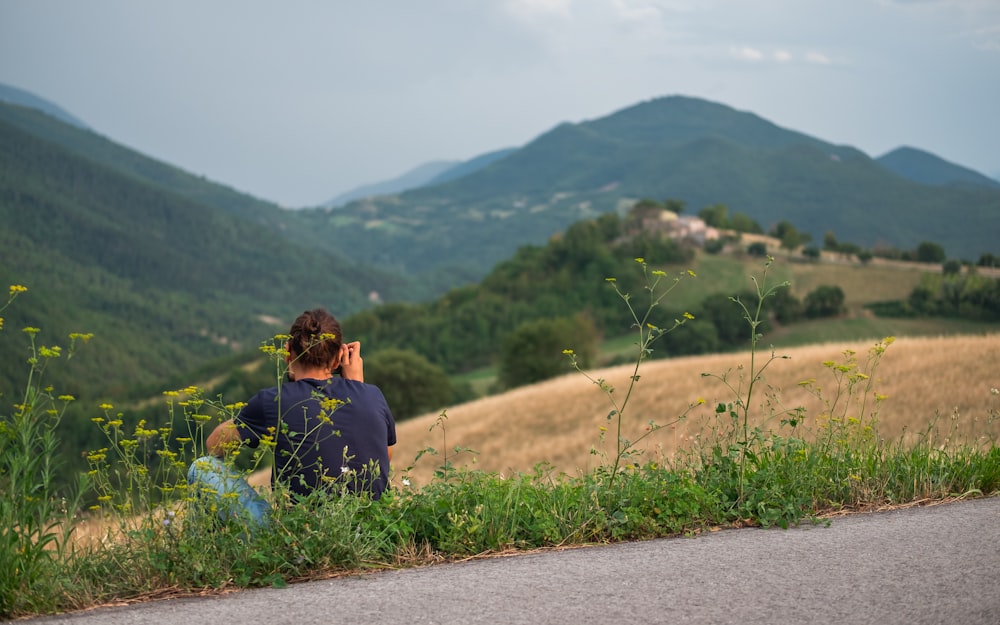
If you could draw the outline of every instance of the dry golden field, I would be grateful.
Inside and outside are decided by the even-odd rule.
[[[580,373],[571,373],[559,378],[448,408],[444,444],[440,427],[430,431],[440,414],[431,413],[397,424],[398,443],[392,452],[397,483],[420,449],[431,446],[439,451],[437,456],[425,455],[407,474],[416,487],[427,483],[442,460],[441,450],[462,446],[479,452],[450,458],[457,464],[501,473],[528,472],[542,461],[571,476],[601,463],[601,457],[591,454],[592,447],[600,447],[600,426],[608,427],[609,450],[614,451],[614,423],[605,419],[612,406],[601,390]],[[933,425],[936,444],[945,444],[947,436],[960,443],[989,443],[1000,439],[1000,418],[990,419],[1000,411],[1000,396],[990,391],[1000,387],[1000,332],[993,335],[899,338],[887,348],[873,378],[873,392],[889,396],[879,407],[879,431],[886,440],[913,439]],[[654,433],[644,441],[645,454],[669,456],[679,449],[690,448],[693,439],[710,434],[717,426],[713,406],[735,399],[719,379],[701,373],[724,375],[736,386],[742,368],[749,371],[749,352],[650,361],[642,365],[639,381],[625,410],[625,438],[641,436],[650,419],[665,425],[701,398],[706,402],[694,408],[683,422]],[[874,341],[792,347],[775,352],[784,357],[769,364],[752,406],[753,414],[765,414],[765,393],[774,390],[787,408],[803,405],[807,410],[806,429],[811,429],[824,404],[800,388],[799,381],[815,378],[825,397],[831,397],[837,383],[823,361],[845,362],[844,350],[854,350],[862,367]],[[72,534],[78,547],[113,540],[123,529],[118,520],[91,518],[80,523]],[[593,378],[603,378],[616,388],[615,396],[621,400],[635,365],[624,365],[587,372]],[[268,489],[269,469],[251,475],[251,483],[262,490]],[[758,368],[770,357],[769,349],[757,353]],[[779,416],[767,424],[776,428]]]
[[[573,474],[593,467],[602,461],[590,451],[600,445],[600,426],[607,426],[610,451],[614,449],[614,423],[606,420],[611,405],[601,389],[577,372],[553,380],[448,408],[445,442],[440,428],[430,429],[439,417],[436,412],[397,424],[398,442],[393,455],[397,478],[412,462],[418,451],[426,447],[451,450],[457,445],[478,451],[478,455],[463,454],[452,459],[458,465],[468,465],[474,456],[476,468],[503,473],[531,471],[537,463],[548,462],[558,471]],[[943,444],[947,435],[965,442],[990,442],[1000,437],[1000,421],[989,417],[1000,409],[1000,397],[990,391],[1000,386],[1000,334],[974,336],[900,338],[888,347],[874,376],[872,392],[888,396],[879,409],[879,432],[886,440],[912,439],[934,425],[934,436]],[[717,427],[713,407],[720,402],[730,402],[736,397],[716,377],[703,377],[701,373],[726,374],[731,384],[737,385],[741,368],[748,374],[750,353],[734,353],[652,361],[642,364],[639,381],[626,408],[623,435],[633,439],[642,434],[650,419],[665,425],[701,398],[706,404],[695,407],[681,424],[658,431],[645,439],[646,453],[670,455],[700,434],[706,435]],[[823,361],[845,362],[844,350],[855,350],[861,370],[875,341],[813,345],[776,351],[776,355],[789,357],[771,362],[751,404],[752,414],[765,415],[765,392],[773,388],[784,407],[804,406],[807,410],[806,429],[823,410],[823,403],[802,389],[798,383],[814,377],[826,398],[831,398],[837,382]],[[588,372],[594,378],[604,378],[616,388],[615,396],[622,400],[634,364]],[[409,474],[415,485],[425,484],[444,457],[440,455],[422,457]],[[771,356],[769,348],[757,353],[758,368]],[[846,416],[869,417],[868,413],[861,415],[848,411]],[[766,424],[777,428],[778,417]]]

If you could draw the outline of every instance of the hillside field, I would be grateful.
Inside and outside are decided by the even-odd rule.
[[[608,448],[614,450],[614,423],[605,419],[612,406],[599,388],[580,373],[571,373],[552,380],[448,408],[444,431],[434,426],[440,414],[431,413],[397,424],[398,442],[393,455],[397,479],[423,448],[434,447],[440,454],[423,456],[408,474],[414,485],[426,484],[443,458],[440,452],[448,448],[451,460],[456,464],[503,473],[531,471],[539,463],[548,463],[558,472],[573,474],[594,467],[602,461],[590,448],[600,446],[600,426],[608,427]],[[995,441],[1000,433],[1000,397],[990,391],[1000,386],[1000,333],[982,335],[900,338],[888,347],[874,376],[873,392],[888,396],[879,409],[879,434],[889,441],[929,434],[945,444],[950,436],[968,442]],[[750,353],[732,353],[643,362],[639,381],[624,414],[623,436],[630,439],[641,435],[650,419],[665,425],[702,397],[706,402],[692,410],[683,422],[655,433],[645,440],[647,459],[667,459],[727,426],[714,415],[714,406],[736,399],[716,377],[703,377],[701,373],[727,374],[734,387],[750,365]],[[751,415],[767,414],[769,396],[776,395],[785,408],[806,407],[805,430],[815,432],[824,403],[803,390],[798,383],[814,377],[826,399],[833,399],[837,386],[831,370],[821,364],[826,361],[845,362],[845,350],[855,350],[862,372],[873,341],[854,341],[779,349],[774,354],[785,357],[770,364],[751,404]],[[590,371],[591,378],[604,378],[617,389],[615,395],[621,400],[635,364]],[[757,353],[758,368],[770,357],[770,350]],[[454,456],[455,445],[479,452]],[[779,428],[780,416],[762,425],[767,428]]]

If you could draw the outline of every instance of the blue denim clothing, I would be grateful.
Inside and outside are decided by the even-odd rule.
[[[224,523],[233,520],[239,520],[251,526],[265,526],[269,521],[271,509],[269,504],[247,481],[244,477],[227,466],[221,458],[206,456],[194,461],[188,469],[187,480],[192,489],[192,494],[202,508],[210,510],[214,504],[219,520]]]

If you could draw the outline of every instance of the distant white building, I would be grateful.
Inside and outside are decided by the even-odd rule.
[[[670,237],[675,239],[695,242],[699,245],[703,245],[706,241],[720,239],[720,232],[715,227],[710,227],[699,217],[686,215],[680,216],[674,215],[674,219],[668,221],[668,227],[667,232]]]
[[[669,210],[648,211],[640,217],[640,229],[645,232],[661,232],[666,236],[674,240],[690,242],[701,245],[710,240],[720,239],[720,233],[715,227],[710,227],[700,218],[695,216],[681,215]]]

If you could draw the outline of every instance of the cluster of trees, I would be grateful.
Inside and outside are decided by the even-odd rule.
[[[972,262],[967,260],[949,259],[943,246],[935,242],[929,241],[922,241],[914,249],[901,249],[889,246],[880,246],[870,249],[866,249],[856,244],[837,241],[833,232],[827,232],[824,236],[824,250],[857,257],[861,262],[866,263],[874,257],[907,262],[916,262],[934,264],[942,264],[945,273],[959,273],[963,265],[973,266]],[[995,267],[1000,266],[1000,257],[990,253],[983,253],[973,265],[981,267]],[[804,252],[807,256],[812,255],[808,247]],[[813,255],[818,256],[818,248]]]
[[[755,234],[763,234],[764,230],[757,222],[745,214],[737,212],[730,215],[728,207],[724,204],[713,204],[700,210],[698,216],[709,226],[715,228]]]
[[[470,389],[447,384],[454,375],[496,365],[498,390],[541,381],[568,371],[568,360],[561,351],[570,347],[583,367],[594,365],[600,341],[630,331],[622,325],[622,302],[605,281],[612,275],[623,293],[641,293],[646,285],[641,272],[623,272],[639,256],[661,266],[684,267],[693,258],[693,249],[660,234],[641,230],[641,213],[653,208],[647,200],[623,218],[613,213],[575,224],[544,246],[524,246],[509,260],[498,265],[480,284],[458,287],[434,302],[419,304],[391,304],[360,312],[345,320],[349,340],[358,339],[381,350],[367,355],[369,380],[385,388],[397,418],[402,419],[471,398]],[[730,294],[710,294],[691,311],[696,318],[679,329],[651,355],[657,357],[716,352],[745,347],[750,337],[746,322]],[[800,301],[785,290],[765,302],[769,319],[786,325],[802,319],[841,314],[845,296],[838,286],[822,286]],[[656,310],[651,322],[660,327],[670,327],[685,311],[664,308]],[[737,297],[756,306],[756,294],[744,293]]]
[[[990,322],[1000,321],[1000,279],[993,279],[973,273],[946,272],[941,275],[926,276],[920,285],[912,290],[907,300],[876,303],[868,307],[881,316],[934,316],[958,318]]]
[[[949,266],[946,251],[942,245],[931,241],[922,241],[914,249],[901,249],[889,246],[878,246],[868,249],[854,243],[838,241],[833,231],[824,233],[822,250],[855,257],[865,264],[875,257],[911,262],[944,264],[947,273]],[[762,234],[766,231],[755,220],[744,214],[737,212],[730,215],[726,204],[714,204],[700,210],[698,216],[709,226],[738,233]],[[797,229],[790,221],[782,220],[767,230],[767,234],[779,240],[781,248],[788,250],[802,249],[802,254],[808,258],[818,259],[822,248],[811,244],[813,235]],[[677,200],[667,200],[661,204],[649,199],[640,202],[637,206],[644,206],[648,209],[658,207],[679,213],[684,210],[684,202]],[[975,265],[983,267],[1000,267],[1000,257],[990,253],[982,253]],[[766,244],[755,242],[746,247],[750,255],[763,256],[767,254]],[[731,239],[707,243],[705,248],[708,253],[718,253]],[[969,261],[954,260],[949,262],[952,268],[973,264]]]
[[[509,260],[499,264],[481,283],[454,288],[436,301],[421,304],[395,303],[360,312],[344,320],[348,340],[359,339],[379,349],[406,350],[421,359],[420,370],[445,378],[496,364],[500,365],[499,377],[506,387],[536,381],[538,375],[531,373],[548,361],[544,345],[559,343],[554,351],[561,356],[562,349],[570,347],[582,354],[589,350],[582,342],[592,342],[595,350],[606,328],[619,324],[620,304],[606,286],[605,278],[615,275],[637,257],[651,258],[668,265],[681,265],[691,261],[694,251],[658,234],[643,233],[636,223],[611,212],[589,221],[578,222],[543,246],[522,246]],[[405,381],[400,377],[389,378],[386,370],[372,366],[372,381],[387,386]],[[531,354],[538,356],[536,364],[518,360],[526,351],[509,347],[523,340],[534,345]],[[622,286],[631,291],[641,290],[641,275],[621,277]],[[465,399],[466,389],[450,389],[452,399]],[[422,403],[420,410],[435,409]],[[448,392],[442,391],[438,399],[448,397]],[[406,416],[395,404],[394,410]],[[373,351],[371,358],[381,357]]]

